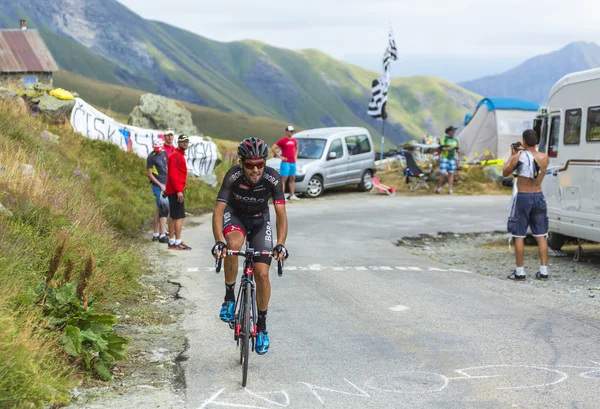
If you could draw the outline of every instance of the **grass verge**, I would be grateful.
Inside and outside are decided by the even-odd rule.
[[[97,312],[110,312],[110,304],[135,300],[147,291],[139,285],[139,276],[148,268],[134,239],[147,224],[154,212],[154,201],[145,172],[145,160],[110,144],[89,140],[73,132],[69,125],[52,125],[5,104],[0,104],[0,226],[0,279],[3,284],[0,288],[0,407],[30,408],[64,404],[70,400],[69,391],[85,376],[79,361],[67,353],[62,332],[49,329],[50,319],[43,314],[36,291],[53,270],[53,282],[67,281],[84,270],[87,260],[94,259],[93,271],[87,279],[84,299],[93,300]],[[211,209],[217,190],[196,179],[189,178],[186,200],[187,207],[190,212]],[[64,246],[63,257],[58,265],[51,265],[59,246]],[[227,164],[223,163],[215,170],[219,177],[223,175]]]

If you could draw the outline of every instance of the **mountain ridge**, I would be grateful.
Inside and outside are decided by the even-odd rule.
[[[370,97],[372,80],[381,74],[336,60],[314,48],[302,50],[286,50],[255,40],[228,42],[215,41],[165,23],[145,20],[114,0],[57,0],[49,4],[41,0],[16,0],[8,4],[0,4],[0,26],[15,25],[22,16],[39,29],[61,68],[93,79],[134,88],[208,107],[250,115],[268,117],[295,124],[304,128],[343,125],[365,127],[376,136],[381,132],[381,122],[367,116],[366,110]],[[428,133],[440,134],[447,125],[458,121],[480,100],[478,96],[442,79],[414,77],[393,79],[389,94],[386,135],[397,143]]]
[[[459,85],[471,91],[487,97],[512,97],[530,100],[543,105],[546,101],[551,88],[560,78],[570,73],[600,67],[600,46],[592,42],[579,41],[570,43],[558,50],[548,53],[532,57],[516,67],[502,73],[483,77],[473,80],[459,83]]]

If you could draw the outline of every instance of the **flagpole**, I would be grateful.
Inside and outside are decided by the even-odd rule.
[[[385,120],[386,119],[382,118],[382,133],[381,144],[380,159],[380,163],[379,170],[382,171],[383,169],[383,156],[385,132]]]

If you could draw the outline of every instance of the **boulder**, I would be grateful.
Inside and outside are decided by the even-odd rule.
[[[49,143],[54,143],[54,144],[58,143],[60,138],[56,135],[46,130],[41,133],[41,138],[44,142]]]
[[[75,100],[61,100],[50,95],[44,95],[34,100],[35,101],[39,101],[39,110],[44,114],[54,120],[57,121],[68,119],[75,104]]]
[[[179,102],[162,96],[151,94],[143,94],[140,98],[137,106],[135,106],[129,117],[128,124],[137,127],[149,129],[158,129],[160,130],[170,128],[174,130],[176,134],[184,133],[190,136],[202,136],[192,121],[191,113]]]
[[[6,101],[6,102],[15,104],[19,107],[23,109],[27,109],[26,104],[24,100],[14,91],[10,89],[0,87],[0,100]]]

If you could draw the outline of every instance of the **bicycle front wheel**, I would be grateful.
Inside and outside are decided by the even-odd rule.
[[[248,366],[250,351],[249,342],[252,335],[250,319],[251,303],[251,295],[252,287],[251,283],[247,283],[245,288],[244,307],[244,312],[242,322],[242,354],[243,366],[242,364],[243,371],[242,386],[245,387],[247,382]]]

